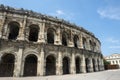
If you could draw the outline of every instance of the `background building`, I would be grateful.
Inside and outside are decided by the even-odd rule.
[[[107,56],[105,57],[106,61],[110,62],[111,65],[119,65],[119,69],[120,67],[120,54],[114,53],[116,54],[113,54],[109,56]]]

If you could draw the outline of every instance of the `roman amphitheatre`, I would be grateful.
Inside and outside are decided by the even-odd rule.
[[[22,8],[20,9],[13,8],[8,6],[0,5],[0,77],[16,77],[37,76],[43,76],[54,75],[75,74],[79,74],[92,72],[96,72],[104,70],[103,57],[102,53],[101,52],[101,44],[99,40],[94,35],[94,34],[85,29],[81,27],[64,20],[49,16],[41,14],[41,13],[34,12],[30,10],[26,10]]]

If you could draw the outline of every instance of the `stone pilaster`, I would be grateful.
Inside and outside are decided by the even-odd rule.
[[[83,42],[82,35],[80,35],[79,40],[80,40],[80,44],[79,48],[83,48]]]
[[[23,49],[21,48],[19,48],[19,50],[17,54],[17,57],[15,61],[14,74],[13,76],[18,77],[19,77],[21,73],[21,69],[22,59]]]
[[[90,45],[88,37],[86,40],[87,44],[87,50],[91,50]]]
[[[45,70],[44,65],[45,61],[44,60],[44,52],[43,48],[41,48],[40,57],[38,59],[37,72],[38,77],[39,75],[42,76],[45,74]]]
[[[99,60],[100,72],[102,68],[101,60],[99,57]]]
[[[16,39],[20,40],[24,40],[25,38],[24,34],[24,30],[26,26],[27,15],[26,17],[25,15],[23,21],[20,25],[18,38]]]
[[[79,39],[81,38],[79,38],[77,42],[78,49],[79,48],[81,48],[81,45],[79,44],[81,44]]]
[[[93,62],[91,57],[90,60],[90,72],[93,72]]]
[[[9,25],[6,23],[5,22],[3,29],[2,33],[3,31],[2,36],[3,39],[8,39],[8,36],[9,30],[7,26]]]
[[[82,55],[81,66],[81,71],[82,73],[86,73],[86,68],[85,57],[86,56]]]
[[[41,63],[40,59],[41,61],[40,56],[40,55],[39,53],[37,64],[37,76],[40,76],[41,70],[41,66],[40,68],[41,64],[40,61]]]
[[[74,43],[73,39],[72,28],[71,31],[69,35],[70,35],[70,38],[68,40],[68,47],[74,47]]]
[[[62,75],[63,71],[62,73],[63,69],[62,71],[62,55],[60,51],[58,53],[58,57],[56,67],[56,74],[58,75]]]
[[[102,70],[104,70],[104,60],[102,58]]]
[[[39,23],[40,29],[38,37],[38,42],[43,43],[45,43],[45,21],[43,19],[43,21],[40,25]]]
[[[101,71],[104,70],[104,64],[103,59],[100,59],[100,69]]]
[[[27,41],[29,41],[29,35],[30,29],[28,25],[27,24],[24,31],[25,32],[25,36],[24,37],[26,38],[23,38]]]
[[[71,74],[75,74],[76,73],[75,66],[75,55],[76,54],[72,53],[72,57],[70,67],[70,72]]]
[[[98,71],[100,71],[100,61],[101,60],[97,59],[98,67]]]
[[[5,15],[1,17],[3,18],[0,18],[0,37],[1,39],[2,35],[3,30],[2,32],[4,25],[6,16],[6,12],[2,14]]]
[[[55,40],[54,44],[57,45],[62,45],[61,39],[60,28],[59,26],[58,28],[55,36]]]
[[[22,59],[21,70],[20,76],[23,76],[24,70],[24,66],[25,60]]]
[[[95,71],[98,71],[98,66],[97,59],[95,59]]]
[[[101,48],[99,43],[98,48],[98,52],[101,53]]]

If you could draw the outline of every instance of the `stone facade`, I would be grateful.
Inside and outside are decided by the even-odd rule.
[[[31,11],[22,9],[17,9],[2,5],[0,5],[0,76],[12,76],[16,77],[25,76],[36,76],[53,75],[74,74],[79,73],[83,73],[99,71],[104,70],[103,58],[100,47],[101,45],[100,41],[90,32],[81,27],[79,27],[64,20],[45,15]]]
[[[110,62],[111,65],[118,65],[120,69],[120,54],[114,53],[116,54],[111,54],[110,56],[106,56],[105,59],[106,61]]]

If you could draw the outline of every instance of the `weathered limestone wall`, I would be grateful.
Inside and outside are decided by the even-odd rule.
[[[97,71],[104,70],[103,59],[101,52],[100,46],[101,46],[100,42],[93,34],[82,28],[78,27],[63,20],[61,20],[51,17],[43,15],[36,13],[35,15],[35,13],[23,10],[17,10],[10,8],[3,7],[2,9],[0,5],[0,60],[6,54],[13,54],[15,57],[14,70],[14,74],[12,75],[17,77],[21,76],[24,76],[24,71],[25,61],[27,56],[33,54],[37,57],[37,76],[41,76],[46,75],[46,66],[47,62],[46,60],[49,55],[53,56],[55,59],[56,72],[55,73],[56,75],[60,75],[64,74],[63,69],[63,58],[66,57],[68,58],[69,72],[71,74],[75,74],[77,70],[76,63],[76,57],[79,57],[80,59],[80,64],[79,62],[80,71],[78,72],[85,73],[88,71],[88,72],[92,72]],[[33,26],[37,28],[38,32],[37,36],[35,35],[31,37],[33,37],[37,39],[37,41],[30,41],[30,33],[32,33],[32,32],[36,34],[36,32],[32,31],[34,28],[31,31],[31,26]],[[48,38],[49,40],[48,34],[49,36],[48,31],[50,28],[53,35],[49,37],[53,37],[54,42],[51,44],[48,43]],[[17,25],[19,29],[18,35],[16,31],[16,35],[12,34],[15,32],[14,29]],[[10,34],[11,35],[13,35],[16,37],[13,39],[9,39]],[[65,39],[66,41],[66,42],[64,41]],[[12,30],[13,32],[10,31]],[[88,60],[87,62],[85,61]],[[11,26],[12,24],[12,28]]]

